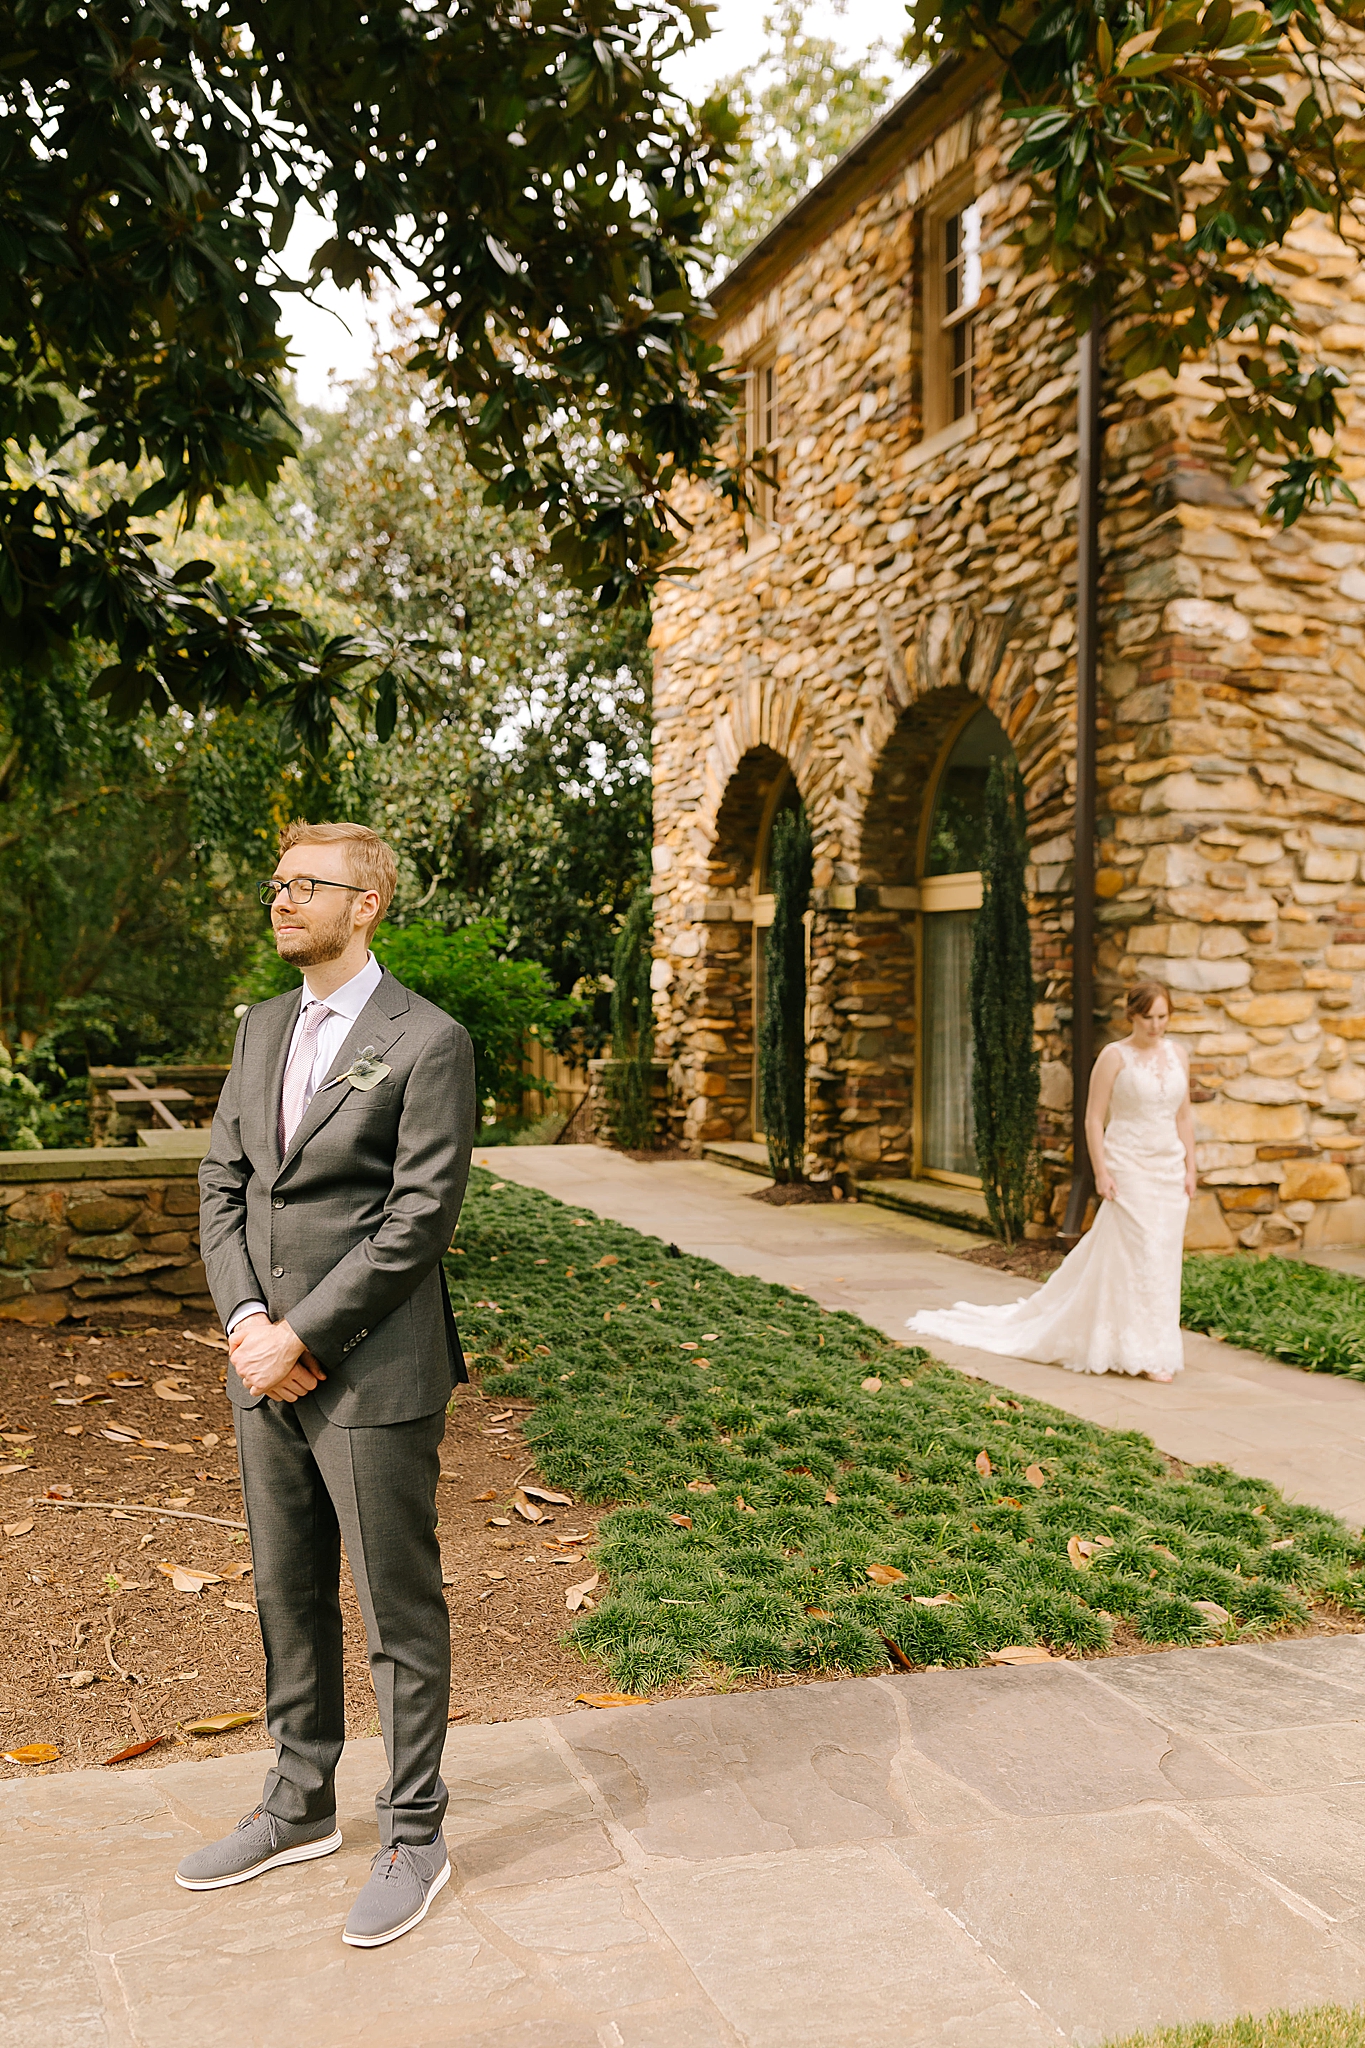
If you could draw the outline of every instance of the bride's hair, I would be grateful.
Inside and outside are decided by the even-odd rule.
[[[1158,997],[1166,1002],[1169,1011],[1170,1004],[1169,993],[1164,985],[1154,980],[1138,982],[1128,993],[1125,1006],[1126,1015],[1130,1019],[1139,1016],[1148,1017]]]

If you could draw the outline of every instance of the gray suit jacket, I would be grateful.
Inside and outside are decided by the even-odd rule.
[[[215,1305],[224,1321],[248,1298],[266,1301],[272,1319],[285,1318],[328,1374],[311,1399],[335,1426],[365,1427],[414,1419],[443,1407],[455,1382],[467,1378],[441,1266],[460,1212],[475,1131],[476,1093],[472,1045],[465,1028],[385,972],[327,1075],[342,1076],[366,1046],[392,1070],[373,1090],[320,1086],[282,1159],[277,1126],[286,1057],[302,997],[296,990],[253,1007],[243,1019],[200,1176],[202,1252]],[[235,1406],[258,1403],[229,1365],[227,1390]]]

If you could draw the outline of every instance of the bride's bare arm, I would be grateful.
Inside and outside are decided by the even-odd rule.
[[[1185,1072],[1186,1085],[1183,1099],[1176,1118],[1177,1130],[1184,1148],[1186,1157],[1185,1189],[1188,1198],[1193,1200],[1197,1187],[1197,1173],[1192,1105],[1189,1088],[1189,1076],[1188,1057],[1183,1047],[1177,1045],[1175,1050]]]
[[[1101,1052],[1092,1070],[1087,1097],[1085,1124],[1087,1144],[1094,1172],[1096,1192],[1102,1200],[1113,1200],[1116,1192],[1115,1184],[1107,1166],[1104,1147],[1104,1129],[1116,1074],[1121,1063],[1121,1056],[1117,1044],[1110,1044]]]

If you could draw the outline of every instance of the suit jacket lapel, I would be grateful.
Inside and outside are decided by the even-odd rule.
[[[402,1018],[408,1008],[407,993],[386,969],[380,983],[352,1026],[325,1079],[315,1093],[280,1164],[281,1174],[294,1161],[303,1145],[327,1122],[349,1090],[327,1084],[345,1074],[361,1049],[371,1045],[381,1059],[403,1034]]]
[[[301,986],[293,1004],[281,1005],[278,1042],[267,1058],[267,1076],[265,1092],[264,1111],[267,1128],[266,1142],[276,1173],[280,1164],[280,1107],[288,1052],[302,1003],[303,992]]]

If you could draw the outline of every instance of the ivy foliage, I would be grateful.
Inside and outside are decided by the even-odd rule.
[[[1307,1370],[1335,1373],[1365,1381],[1365,1283],[1347,1274],[1288,1259],[1190,1255],[1183,1266],[1181,1321],[1186,1327],[1212,1332],[1232,1343],[1261,1351]]]
[[[653,1079],[654,1021],[651,981],[653,932],[653,901],[651,891],[641,883],[633,894],[613,955],[611,1009],[613,1065],[609,1076],[615,1143],[630,1150],[652,1147],[656,1136]]]
[[[985,790],[985,835],[981,858],[983,901],[973,929],[970,992],[973,1057],[972,1077],[975,1149],[992,1229],[1009,1246],[1022,1237],[1037,1177],[1039,1066],[1034,1040],[1034,989],[1024,870],[1028,858],[1022,781],[1014,761],[997,756],[990,763]]]
[[[990,52],[1002,68],[1002,114],[1020,133],[1007,167],[1029,179],[1034,201],[1016,236],[1027,267],[1052,272],[1051,310],[1085,333],[1093,320],[1110,323],[1125,378],[1163,369],[1173,378],[1186,357],[1210,353],[1222,397],[1214,412],[1237,483],[1259,462],[1273,475],[1267,508],[1289,526],[1309,504],[1351,494],[1329,441],[1342,422],[1339,395],[1349,380],[1308,345],[1296,307],[1275,280],[1275,254],[1303,215],[1323,214],[1337,223],[1365,188],[1365,142],[1359,124],[1358,54],[1352,36],[1363,20],[1353,0],[1248,0],[1079,0],[1079,4],[1015,6],[1012,0],[912,0],[908,56]]]
[[[421,669],[373,635],[327,635],[285,604],[235,602],[200,560],[169,567],[149,517],[269,487],[296,442],[281,390],[286,357],[275,296],[325,279],[370,291],[415,278],[429,332],[415,363],[496,504],[539,512],[557,564],[606,602],[641,593],[679,541],[664,498],[678,474],[710,477],[737,502],[741,485],[712,451],[730,418],[730,391],[687,265],[735,128],[722,103],[694,111],[663,82],[668,58],[707,33],[706,9],[690,0],[450,0],[416,9],[399,0],[246,0],[208,10],[187,0],[0,0],[0,560],[7,649],[26,679],[73,639],[95,639],[115,651],[101,683],[116,717],[175,704],[194,712],[278,696],[305,746],[323,746],[336,700],[349,699],[391,731],[400,701],[421,702]],[[298,209],[307,205],[330,223],[307,280],[285,276],[282,256]]]
[[[1058,1653],[1103,1651],[1119,1618],[1151,1645],[1254,1638],[1301,1625],[1318,1596],[1363,1608],[1360,1542],[1335,1518],[1217,1466],[1180,1472],[1141,1434],[1107,1430],[961,1375],[842,1312],[827,1312],[789,1288],[730,1273],[702,1258],[672,1255],[662,1242],[475,1170],[447,1270],[467,1353],[500,1394],[535,1402],[524,1428],[546,1480],[588,1501],[616,1503],[599,1525],[596,1559],[611,1588],[574,1636],[624,1690],[648,1690],[701,1670],[871,1672],[903,1657],[916,1665],[969,1665],[1008,1645],[1045,1644]],[[1213,1601],[1233,1618],[1219,1627],[1194,1602]],[[869,1566],[905,1575],[878,1584]]]
[[[758,1035],[760,1104],[773,1178],[782,1184],[803,1179],[806,1129],[806,941],[804,921],[811,890],[813,840],[804,808],[781,809],[772,826],[771,871],[774,909],[764,948],[764,1000]]]

